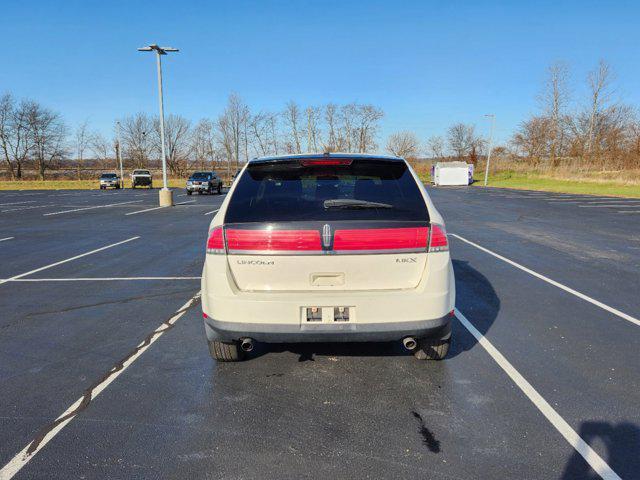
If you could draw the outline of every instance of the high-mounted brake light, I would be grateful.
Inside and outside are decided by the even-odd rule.
[[[214,254],[219,254],[224,253],[224,241],[223,228],[220,226],[216,227],[209,232],[209,236],[207,242],[207,253]]]
[[[351,165],[353,160],[351,159],[313,159],[309,160],[300,160],[300,164],[303,166],[334,166]]]
[[[443,225],[431,224],[431,229],[429,243],[429,252],[433,252],[448,251],[449,249],[448,240],[445,228]]]
[[[383,250],[404,251],[413,251],[418,250],[425,251],[427,246],[428,227],[418,227],[416,228],[399,228],[336,230],[334,237],[334,250],[339,252],[342,251],[379,251]]]
[[[322,251],[320,236],[320,232],[316,230],[258,230],[226,229],[226,234],[227,246],[230,253],[273,252],[299,252]]]

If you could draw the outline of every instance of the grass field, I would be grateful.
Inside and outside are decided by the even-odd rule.
[[[35,180],[24,180],[22,181],[0,181],[0,190],[51,190],[78,189],[99,190],[99,185],[97,180],[47,180],[43,181]],[[183,188],[187,179],[169,178],[169,186],[173,188]],[[154,181],[154,187],[158,188],[162,186],[161,179],[158,181]],[[130,188],[130,181],[125,180],[124,188]],[[147,187],[138,187],[142,189]]]
[[[583,180],[561,179],[540,175],[509,172],[499,172],[489,177],[488,187],[495,187],[547,191],[582,194],[602,195],[640,198],[640,184],[635,183],[611,182],[596,180]],[[483,186],[483,178],[476,177],[476,186]]]

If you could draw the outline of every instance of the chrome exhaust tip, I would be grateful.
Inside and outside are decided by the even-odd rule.
[[[249,352],[253,350],[254,346],[254,341],[250,338],[244,338],[243,340],[242,338],[240,345],[241,349],[245,352]]]
[[[416,338],[412,337],[405,337],[402,341],[404,346],[407,350],[412,351],[416,349],[418,345]]]

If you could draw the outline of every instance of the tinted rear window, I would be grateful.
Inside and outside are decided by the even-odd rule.
[[[118,176],[115,174],[103,174],[102,173],[101,178],[106,179],[116,178]]]
[[[405,163],[400,161],[356,159],[350,165],[328,166],[302,166],[298,160],[250,164],[240,178],[229,204],[225,219],[225,223],[256,222],[367,220],[412,221],[429,221],[428,212],[419,188]],[[364,208],[360,205],[350,206],[348,201],[358,201],[369,205]],[[384,208],[377,208],[374,204],[384,204]]]

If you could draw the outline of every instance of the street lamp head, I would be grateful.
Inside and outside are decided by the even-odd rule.
[[[166,55],[168,51],[169,52],[178,52],[179,50],[175,48],[171,47],[161,47],[156,44],[153,44],[146,47],[142,47],[137,49],[139,51],[155,51],[160,55]]]

